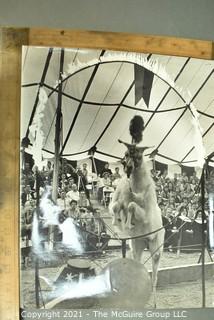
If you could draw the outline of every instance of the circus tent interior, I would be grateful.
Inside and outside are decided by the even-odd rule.
[[[204,158],[209,158],[209,166],[213,163],[212,153],[214,149],[214,101],[213,97],[214,77],[214,62],[212,61],[183,57],[164,56],[151,54],[114,52],[101,50],[69,49],[34,47],[23,47],[22,64],[22,87],[21,138],[28,137],[32,145],[35,139],[35,128],[38,118],[42,132],[41,145],[42,153],[44,158],[54,158],[55,125],[57,112],[60,98],[61,119],[60,138],[60,155],[70,160],[80,160],[88,158],[92,149],[94,158],[112,163],[120,160],[124,154],[124,146],[118,143],[118,139],[130,142],[129,127],[130,119],[137,114],[143,117],[145,126],[142,144],[151,147],[144,153],[147,160],[154,154],[157,161],[167,165],[181,165],[193,167],[200,166]],[[43,93],[44,97],[42,113],[39,108],[41,104],[40,97]]]
[[[117,166],[122,166],[121,161],[127,148],[119,140],[129,144],[133,142],[130,136],[130,121],[136,115],[140,115],[144,122],[143,138],[139,145],[147,148],[144,153],[144,158],[150,168],[160,165],[168,169],[168,176],[178,173],[185,168],[189,170],[195,170],[199,178],[203,172],[204,164],[208,164],[210,170],[214,163],[214,99],[213,95],[214,81],[214,61],[191,58],[127,52],[120,52],[100,50],[53,48],[37,47],[23,47],[22,62],[21,115],[21,150],[33,156],[35,163],[38,167],[49,160],[54,164],[52,200],[57,201],[58,191],[56,164],[60,158],[65,158],[76,165],[86,162],[96,168],[96,164],[100,162],[109,162],[111,170]],[[97,207],[110,235],[110,248],[116,256],[112,257],[106,248],[104,258],[108,257],[110,263],[122,253],[124,258],[126,254],[126,240],[131,238],[115,238],[109,207],[92,196],[89,203]],[[206,238],[201,236],[205,223],[204,208],[201,220],[199,224],[200,234],[200,245],[202,264],[202,283],[205,284],[205,260]],[[180,278],[177,274],[188,274],[186,281],[190,281],[191,265],[187,272],[180,268],[176,269],[174,279]],[[205,189],[202,185],[204,179],[198,179],[197,191],[201,185],[201,193],[197,195],[196,200],[203,198]],[[185,216],[184,220],[177,230],[182,235],[182,228],[191,222],[189,217]],[[181,236],[176,244],[177,258],[181,247]],[[36,174],[37,200],[39,200],[38,170]],[[202,304],[204,307],[205,295],[205,286],[202,290]],[[190,251],[197,244],[188,242],[184,247],[191,247]],[[39,281],[37,277],[35,291],[39,292]],[[169,260],[166,253],[166,266],[171,270],[168,264]],[[186,240],[194,238],[187,232]],[[213,262],[211,255],[207,250],[209,260]],[[35,269],[38,275],[39,267],[35,264]],[[50,244],[53,239],[49,238],[46,244]],[[197,264],[195,269],[199,270],[201,265]],[[81,205],[89,210],[91,206]],[[119,248],[114,245],[121,241]],[[159,228],[151,232],[160,232]],[[145,261],[151,260],[152,254]],[[175,220],[180,213],[176,212]],[[194,259],[198,252],[194,251]],[[35,305],[39,305],[39,297]],[[160,229],[166,228],[164,224]],[[61,263],[60,258],[57,263]]]

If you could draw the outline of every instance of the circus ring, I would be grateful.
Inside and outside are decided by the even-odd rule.
[[[159,274],[159,286],[168,286],[173,284],[174,287],[176,283],[183,283],[183,281],[194,281],[201,277],[200,276],[201,265],[197,264],[190,264],[186,266],[175,267],[167,268],[160,269]],[[175,108],[176,112],[181,109],[182,112],[169,130],[162,141],[158,144],[159,149],[164,141],[177,123],[186,111],[196,120],[197,120],[191,97],[187,102],[183,97],[180,91],[168,83],[169,87],[180,97],[184,106],[177,108]],[[206,261],[203,261],[202,265],[205,269],[204,270],[204,275],[206,274],[208,281],[212,278],[213,274],[213,263],[203,263]],[[97,64],[93,62],[88,66],[79,68],[85,69],[89,69],[91,67],[103,64],[109,64],[109,61],[102,61]],[[164,158],[170,161],[174,161],[172,158],[166,157],[157,150],[154,150],[156,157]],[[149,70],[155,73],[156,67],[153,70],[152,64],[146,63],[144,61],[144,67],[150,68]],[[54,89],[49,87],[50,90],[55,93],[60,95],[60,84]],[[151,111],[143,109],[137,108],[133,108],[134,112],[139,112],[143,111],[146,113]],[[43,291],[50,290],[47,287],[43,290],[42,286],[40,281],[41,287],[37,293],[38,296]],[[124,100],[119,107],[130,108],[130,106],[123,104]],[[105,251],[104,257],[106,263],[109,259],[108,254],[107,255]],[[166,84],[169,79],[164,75],[162,79]],[[90,151],[90,149],[79,152],[84,155]],[[96,150],[97,154],[105,155],[102,151]],[[65,142],[62,147],[62,151],[67,147]],[[73,154],[66,154],[67,158],[72,157]],[[116,258],[121,257],[121,252],[119,252]],[[184,158],[184,160],[188,159],[188,152]],[[50,307],[55,306],[53,300],[51,305],[50,303]],[[119,59],[119,61],[124,63],[124,56],[123,59]],[[84,299],[84,304],[82,301],[81,307],[86,304]],[[45,102],[41,100],[41,104],[46,104],[46,100]],[[189,162],[194,162],[190,156]],[[151,113],[153,114],[159,112],[156,110]],[[90,100],[85,103],[90,105]],[[74,75],[78,73],[80,71],[75,71]],[[68,80],[65,78],[63,81],[61,78],[61,82]],[[122,247],[124,256],[124,244]],[[27,271],[23,271],[23,275],[26,274]],[[174,309],[176,304],[172,303],[173,307]],[[68,139],[69,134],[66,138],[66,143]],[[48,84],[43,86],[48,88]],[[169,111],[163,109],[162,112]],[[183,162],[188,164],[188,160]],[[49,305],[45,303],[45,308]],[[170,305],[166,305],[162,307],[167,307]],[[73,155],[73,156],[77,156],[77,153]],[[39,270],[41,273],[41,265]],[[47,271],[47,268],[47,267],[43,269]],[[97,139],[100,140],[101,136]],[[68,308],[71,308],[70,304]],[[103,131],[102,135],[105,133]],[[43,150],[46,152],[48,150]],[[116,156],[117,160],[119,158]],[[56,273],[56,268],[54,272]],[[194,145],[194,148],[197,149]],[[50,273],[50,270],[47,272]],[[186,285],[189,287],[189,284]],[[184,291],[186,290],[184,287]],[[76,101],[80,102],[79,100]],[[197,305],[198,307],[198,300]]]
[[[193,253],[182,253],[178,259],[176,253],[164,252],[162,258],[158,276],[157,297],[157,307],[165,309],[184,308],[197,308],[201,306],[202,300],[201,275],[201,264],[197,263],[201,252]],[[55,280],[59,272],[60,266],[50,267],[48,261],[45,265],[41,263],[39,273],[41,277],[40,280],[40,307],[45,309],[52,308],[63,308],[67,309],[104,307],[106,304],[101,305],[88,298],[64,300],[62,301],[59,300],[60,296],[53,296],[52,287],[45,282],[42,277],[47,277],[50,281]],[[22,294],[24,297],[26,309],[35,308],[35,282],[34,284],[35,271],[33,265],[29,265],[26,269],[22,270]],[[213,307],[213,281],[214,265],[212,261],[211,263],[208,254],[206,258],[205,268],[206,272],[206,307]],[[106,265],[110,261],[115,260],[121,257],[121,250],[114,249],[99,256],[97,259],[99,266],[91,260],[91,265],[97,269],[99,273],[102,265]],[[145,308],[153,308],[152,299],[152,297],[144,307]],[[65,259],[62,265],[66,265],[67,260]],[[144,258],[148,256],[146,251]],[[85,258],[90,260],[90,257],[83,257]],[[176,263],[176,267],[172,266]],[[147,269],[151,269],[149,265]]]
[[[116,301],[115,305],[104,298],[102,294],[93,295],[90,290],[90,296],[75,298],[63,298],[64,294],[62,291],[57,291],[53,283],[62,276],[65,277],[69,272],[66,268],[68,263],[77,262],[79,268],[81,268],[82,262],[86,264],[86,269],[90,268],[95,271],[95,275],[100,275],[105,267],[115,261],[119,261],[124,254],[122,250],[121,241],[117,240],[113,236],[113,240],[110,240],[107,248],[91,252],[87,252],[83,255],[73,255],[62,251],[60,256],[58,249],[54,260],[50,260],[48,253],[39,261],[39,279],[40,285],[38,294],[41,308],[50,309],[54,308],[63,309],[114,308],[120,308],[120,302]],[[173,252],[169,252],[166,247],[162,257],[158,275],[157,296],[157,308],[167,308],[196,308],[200,306],[202,302],[201,269],[201,261],[199,262],[201,255],[201,249],[187,246],[181,246],[179,256],[177,246]],[[35,273],[33,258],[32,261],[28,267],[22,271],[22,292],[25,298],[25,308],[35,308],[35,285],[34,281]],[[213,284],[214,264],[211,260],[212,258],[206,250],[205,259],[206,302],[206,307],[213,307]],[[142,263],[146,261],[145,266],[151,277],[151,261],[149,252],[145,250]],[[129,290],[130,275],[123,274],[125,290]],[[153,308],[152,295],[144,306],[147,309]],[[126,249],[126,257],[130,258],[130,251],[127,244]],[[127,308],[133,308],[134,303],[129,295],[129,300],[132,305],[127,305]],[[107,217],[108,225],[111,230],[111,218]],[[78,296],[79,293],[74,286],[73,293]],[[80,291],[86,290],[80,287]],[[122,302],[124,305],[124,296]],[[83,270],[82,272],[88,272]]]

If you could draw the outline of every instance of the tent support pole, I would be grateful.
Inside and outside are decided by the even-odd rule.
[[[59,172],[60,152],[60,138],[62,127],[61,129],[62,118],[62,114],[61,110],[62,104],[62,79],[64,60],[64,49],[61,49],[60,63],[59,78],[59,89],[58,93],[57,110],[56,114],[55,133],[55,141],[54,139],[55,147],[54,170],[53,171],[53,181],[52,188],[53,186],[52,194],[52,198],[55,203],[57,201],[58,193],[58,178]],[[50,226],[49,231],[49,246],[51,250],[53,248],[54,234],[54,226]]]
[[[94,165],[95,174],[98,175],[96,164],[94,159],[94,155],[93,154],[91,158],[92,158],[93,167]]]
[[[94,155],[91,156],[92,163],[92,167],[94,167],[95,173],[97,178],[98,176],[98,174],[96,164],[94,159]],[[93,177],[92,179],[92,186],[93,194],[95,189]]]
[[[206,244],[205,225],[205,218],[206,220],[205,211],[205,173],[206,167],[205,169],[206,164],[207,163],[205,163],[202,170],[201,183],[201,200],[202,218],[202,237],[201,256],[202,266],[201,270],[202,290],[202,307],[205,308],[206,302],[206,297],[205,278],[205,252]]]
[[[36,98],[34,104],[33,109],[28,126],[27,132],[26,133],[26,137],[28,137],[29,133],[29,128],[31,125],[33,121],[33,120],[36,110],[39,100],[39,92],[41,87],[42,87],[45,80],[46,76],[49,66],[50,62],[53,52],[53,48],[50,48],[47,56],[44,68],[42,75],[37,92]]]
[[[36,253],[35,258],[35,295],[36,307],[39,308],[40,308],[39,290],[40,286],[39,271],[39,258]],[[40,196],[39,192],[40,188],[40,181],[39,176],[38,169],[36,169],[36,211],[37,219],[39,219],[39,206]]]

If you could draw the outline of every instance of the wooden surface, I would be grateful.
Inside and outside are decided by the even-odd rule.
[[[0,29],[0,125],[0,319],[5,320],[10,320],[18,319],[19,309],[19,261],[18,257],[19,243],[18,229],[19,213],[19,117],[20,111],[19,107],[20,103],[21,63],[21,44],[26,43],[28,35],[27,30]]]
[[[76,31],[51,29],[31,28],[29,34],[29,44],[36,46],[55,46],[62,47],[85,48],[105,49],[116,50],[139,52],[158,54],[199,58],[206,59],[214,59],[214,47],[212,41],[207,41],[169,37],[134,34],[122,33],[103,32],[91,31]]]
[[[90,48],[98,48],[114,50],[123,50],[137,52],[144,52],[183,56],[188,56],[207,59],[214,59],[212,41],[201,41],[180,39],[164,37],[138,35],[114,33],[79,31],[37,29],[24,29],[0,28],[0,109],[1,113],[0,120],[0,229],[0,319],[9,320],[18,319],[19,311],[19,240],[18,232],[19,224],[19,152],[20,138],[19,133],[20,125],[19,121],[20,111],[21,64],[21,45],[73,47]]]

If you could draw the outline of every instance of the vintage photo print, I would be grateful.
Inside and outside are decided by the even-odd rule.
[[[25,46],[22,52],[21,125],[20,164],[20,307],[25,310],[38,309],[82,310],[87,309],[100,310],[105,309],[126,310],[129,317],[136,317],[136,310],[177,309],[214,307],[213,277],[214,273],[214,237],[213,233],[214,195],[214,62],[184,57],[102,50],[54,48]]]

